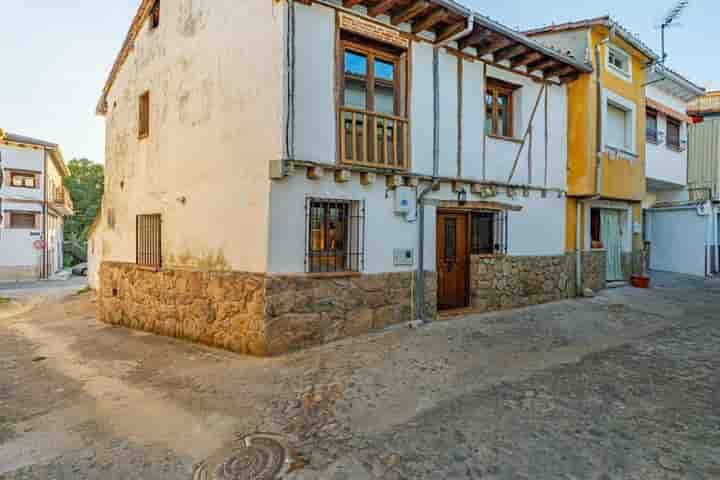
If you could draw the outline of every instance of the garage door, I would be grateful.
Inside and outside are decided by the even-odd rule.
[[[651,210],[647,212],[649,216],[648,237],[651,242],[651,251],[650,268],[655,270],[705,276],[705,217],[698,216],[695,208],[684,210]]]

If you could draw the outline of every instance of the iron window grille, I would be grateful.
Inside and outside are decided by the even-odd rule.
[[[137,215],[136,220],[136,262],[138,266],[151,267],[157,269],[162,268],[162,220],[160,214],[151,214],[147,215]]]
[[[307,197],[305,207],[306,221],[305,236],[305,269],[306,273],[363,272],[365,257],[365,202],[337,199],[328,199]]]
[[[471,218],[471,254],[476,255],[507,255],[508,226],[508,215],[507,211],[477,211],[472,213]]]

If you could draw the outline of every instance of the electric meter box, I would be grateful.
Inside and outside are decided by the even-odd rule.
[[[414,211],[415,207],[415,198],[413,188],[403,186],[395,188],[395,199],[394,210],[396,214],[402,214],[406,215]]]

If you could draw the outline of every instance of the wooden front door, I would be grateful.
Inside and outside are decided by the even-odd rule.
[[[469,253],[468,216],[464,213],[457,213],[439,212],[437,224],[437,260],[438,282],[438,308],[443,309],[463,308],[468,305],[469,273]]]

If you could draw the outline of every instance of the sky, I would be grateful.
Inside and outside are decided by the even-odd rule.
[[[84,157],[104,163],[104,119],[95,115],[95,108],[109,71],[125,36],[140,0],[21,0],[0,0],[0,59],[0,129],[59,143],[67,160]],[[664,14],[678,0],[612,0],[590,2],[579,0],[459,0],[465,5],[510,27],[524,29],[541,25],[610,14],[656,51],[660,52],[660,34],[655,28]],[[720,11],[715,0],[690,0],[690,5],[680,22],[683,26],[667,31],[668,66],[702,86],[720,87]]]

